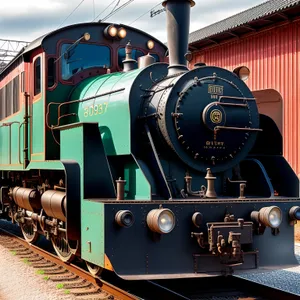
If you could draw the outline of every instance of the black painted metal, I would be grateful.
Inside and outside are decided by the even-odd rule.
[[[23,154],[24,152],[24,156],[23,165],[25,170],[28,165],[29,163],[29,115],[28,111],[29,107],[29,97],[30,97],[28,93],[25,93],[24,113],[24,147]]]
[[[275,268],[281,269],[287,267],[299,265],[294,255],[294,231],[290,224],[289,209],[294,206],[299,206],[300,200],[294,199],[279,199],[246,199],[242,201],[235,199],[220,199],[215,201],[201,200],[175,202],[171,201],[144,203],[135,201],[122,203],[105,203],[105,252],[114,267],[115,272],[120,276],[127,279],[181,278],[204,277],[208,275],[214,276],[232,272],[239,273],[271,270]],[[272,205],[280,207],[283,213],[283,220],[280,226],[278,235],[273,235],[271,228],[266,228],[264,234],[258,235],[254,232],[253,243],[241,246],[244,253],[244,262],[241,266],[227,267],[222,263],[220,257],[210,255],[208,248],[202,249],[198,244],[196,238],[191,237],[191,232],[203,232],[207,241],[207,223],[214,222],[223,222],[226,214],[234,215],[236,220],[241,217],[246,221],[251,221],[250,215],[252,211],[257,211],[263,207]],[[151,209],[157,209],[160,205],[173,211],[176,219],[176,226],[171,233],[163,235],[155,234],[149,229],[145,220]],[[135,215],[135,224],[129,228],[121,228],[113,221],[116,211],[129,209]],[[192,217],[195,212],[202,212],[203,220],[199,229],[192,223]],[[126,252],[126,260],[123,259]]]
[[[84,167],[84,197],[86,199],[99,197],[100,198],[107,198],[111,199],[116,198],[116,192],[107,158],[105,152],[101,137],[101,134],[99,130],[98,124],[94,123],[83,123],[84,128],[83,135],[84,140],[83,143],[84,147],[83,151]]]
[[[185,55],[188,51],[188,41],[190,22],[190,9],[191,5],[194,5],[194,2],[189,0],[169,0],[162,3],[166,7],[167,21],[167,36],[169,52],[169,60],[170,64],[169,69],[169,73],[170,75],[181,71],[188,70]]]
[[[172,199],[172,194],[168,185],[165,174],[161,165],[156,149],[152,138],[151,133],[147,124],[145,124],[145,128],[152,150],[154,156],[154,160],[156,164],[163,181],[164,185],[163,189],[168,190],[166,191],[167,197],[168,200]]]
[[[254,145],[259,127],[259,115],[256,103],[250,90],[244,83],[231,72],[217,67],[201,67],[175,77],[167,78],[151,89],[156,91],[145,104],[144,115],[158,113],[157,124],[149,123],[151,129],[158,127],[159,131],[157,136],[162,135],[164,140],[185,164],[198,171],[206,172],[206,168],[211,168],[213,173],[225,171],[244,159]],[[218,125],[227,128],[237,128],[240,130],[217,130]],[[159,86],[169,86],[173,84],[173,88],[161,90]]]
[[[66,217],[67,221],[66,224],[67,234],[68,240],[75,241],[80,240],[80,233],[81,225],[79,221],[77,221],[81,219],[80,200],[81,202],[80,183],[80,168],[79,164],[75,161],[69,160],[61,160],[62,164],[64,165],[65,171],[66,193],[67,202]]]

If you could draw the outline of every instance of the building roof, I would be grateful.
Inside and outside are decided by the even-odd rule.
[[[203,44],[203,41],[217,37],[216,43],[220,39],[226,39],[226,35],[231,38],[235,35],[246,33],[263,27],[271,25],[277,22],[283,21],[300,15],[300,0],[270,0],[223,20],[201,29],[191,33],[189,37],[189,41],[190,45],[197,44]]]

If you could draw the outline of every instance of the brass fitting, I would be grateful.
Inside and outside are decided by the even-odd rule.
[[[217,179],[213,175],[210,168],[207,168],[207,173],[205,178],[207,181],[207,187],[206,198],[217,198],[217,194],[216,194],[214,186],[214,181]]]
[[[124,200],[125,196],[125,188],[126,180],[122,180],[120,176],[119,180],[116,180],[117,186],[117,200]]]

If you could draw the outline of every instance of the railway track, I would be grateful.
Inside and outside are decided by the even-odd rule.
[[[122,299],[169,300],[263,300],[271,299],[273,300],[282,299],[287,300],[300,299],[300,296],[283,291],[240,278],[234,276],[209,278],[150,281],[124,281],[110,272],[104,275],[105,279],[95,278],[80,265],[70,264],[63,263],[55,254],[49,253],[50,248],[47,248],[47,243],[42,245],[43,249],[40,246],[30,245],[20,236],[19,228],[11,224],[5,224],[5,229],[1,228],[2,222],[0,220],[0,244],[10,251],[33,268],[47,280],[52,281],[65,292],[72,294],[77,299],[88,300],[99,299],[115,300]]]
[[[49,280],[55,282],[57,287],[61,289],[66,293],[71,294],[77,299],[88,300],[94,299],[121,300],[135,300],[139,298],[103,280],[94,277],[84,270],[76,265],[63,263],[58,257],[34,245],[30,245],[20,237],[4,229],[0,228],[0,241],[1,245],[8,249],[13,254],[36,270],[36,273],[43,275],[45,280]]]

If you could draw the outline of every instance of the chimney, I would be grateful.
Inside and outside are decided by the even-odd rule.
[[[134,70],[136,67],[137,61],[133,59],[132,58],[132,46],[130,42],[128,42],[125,48],[125,51],[126,55],[125,60],[122,61],[123,65],[123,72],[128,72]]]
[[[169,75],[188,70],[187,63],[185,56],[188,51],[188,42],[190,22],[190,8],[194,6],[195,2],[192,0],[167,0],[163,2],[163,6],[166,8],[167,18],[167,39],[169,51]]]

